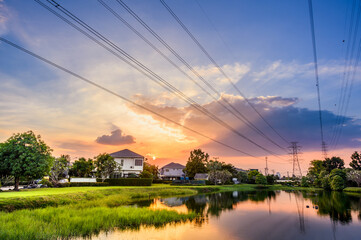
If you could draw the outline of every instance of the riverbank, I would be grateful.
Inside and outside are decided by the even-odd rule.
[[[135,205],[145,200],[151,200],[158,197],[177,196],[189,196],[201,193],[209,193],[235,191],[253,191],[258,190],[259,186],[250,184],[215,186],[174,186],[162,184],[157,184],[150,187],[81,187],[38,189],[25,190],[18,192],[0,192],[0,221],[3,225],[0,229],[0,239],[54,239],[85,236],[115,229],[136,229],[143,225],[148,226],[163,226],[168,223],[186,222],[198,217],[196,213],[179,213],[168,210],[153,210],[146,208],[138,208],[130,205]],[[319,189],[287,187],[279,185],[273,185],[261,190],[300,190],[315,191]]]
[[[65,205],[74,204],[81,202],[87,205],[92,205],[97,201],[101,201],[111,206],[117,206],[130,204],[141,199],[150,199],[158,197],[185,195],[194,195],[200,193],[208,193],[228,191],[251,191],[258,190],[259,186],[252,184],[228,185],[204,186],[174,186],[163,184],[155,184],[150,187],[122,187],[118,186],[106,187],[79,187],[57,188],[32,189],[16,192],[12,191],[4,192],[0,192],[0,211],[5,211],[9,212],[22,209],[31,209],[42,208],[51,206],[56,207]],[[322,190],[315,188],[309,188],[291,187],[279,185],[272,185],[263,190],[304,190],[311,191]]]

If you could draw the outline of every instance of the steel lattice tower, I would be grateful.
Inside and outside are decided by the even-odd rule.
[[[293,163],[293,170],[292,175],[293,177],[297,177],[302,178],[302,173],[300,165],[298,156],[300,148],[297,144],[297,142],[291,142],[292,145],[289,147],[291,150],[292,159]]]

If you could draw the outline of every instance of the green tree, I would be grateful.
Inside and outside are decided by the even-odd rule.
[[[239,173],[238,171],[237,178],[240,183],[246,183],[248,179],[248,176],[246,172],[240,171]]]
[[[319,184],[319,180],[318,178],[321,172],[321,171],[325,170],[324,162],[321,160],[314,160],[310,162],[310,166],[308,170],[307,176],[311,182],[317,185]]]
[[[356,151],[352,154],[351,159],[350,166],[355,170],[361,170],[361,153],[359,153]]]
[[[256,176],[259,174],[258,170],[252,170],[248,172],[248,182],[251,183],[255,183]]]
[[[335,191],[340,191],[344,189],[345,187],[345,182],[343,178],[338,175],[337,175],[333,177],[330,183],[331,185],[331,189]]]
[[[146,170],[144,170],[140,173],[139,177],[142,178],[153,178],[153,174],[150,172]]]
[[[57,184],[59,180],[65,177],[67,171],[70,164],[70,156],[68,155],[61,155],[60,157],[55,159],[53,165],[52,165],[49,177],[52,184]]]
[[[326,176],[322,177],[321,181],[322,183],[322,188],[326,190],[330,190],[331,189],[330,180],[327,174]]]
[[[225,164],[221,162],[216,159],[212,160],[206,162],[206,166],[209,172],[215,171],[222,170],[223,164]]]
[[[334,169],[338,168],[339,169],[343,169],[344,167],[344,160],[339,157],[330,157],[332,158],[327,158],[322,162],[324,162],[324,166],[326,170],[326,171],[330,172]]]
[[[340,176],[343,180],[346,180],[346,172],[344,170],[338,169],[334,169],[330,172],[329,177],[331,179],[332,179],[336,176]]]
[[[51,151],[50,147],[46,145],[44,141],[42,141],[40,135],[36,136],[32,131],[27,131],[29,132],[15,134],[6,141],[0,145],[0,173],[15,177],[14,178],[15,182],[15,190],[18,190],[21,176],[22,177],[30,179],[40,178],[49,173],[53,159],[51,156]]]
[[[84,157],[80,158],[73,163],[71,170],[71,174],[72,176],[81,177],[88,177],[90,176],[92,171],[95,169],[93,160],[91,159],[86,160]]]
[[[152,174],[153,179],[155,180],[159,179],[159,171],[158,166],[150,164],[146,162],[144,162],[143,171],[147,171]]]
[[[309,187],[309,179],[307,177],[303,176],[301,180],[301,186],[304,187]]]
[[[190,156],[188,159],[185,169],[183,170],[188,177],[193,178],[194,178],[195,174],[198,173],[207,173],[207,169],[205,164],[208,162],[209,155],[206,153],[205,153],[200,149],[196,149],[191,152],[190,151]]]
[[[229,163],[228,164],[222,163],[222,170],[225,170],[232,174],[232,177],[236,178],[238,173],[238,172],[234,166],[235,165],[233,165]]]
[[[274,184],[275,180],[275,176],[273,175],[268,175],[266,176],[267,182],[267,184],[272,185]]]
[[[94,164],[97,170],[96,175],[97,177],[102,179],[104,182],[104,179],[108,178],[115,173],[115,172],[120,170],[121,168],[120,164],[119,164],[115,161],[113,157],[106,153],[102,153],[104,154],[100,154],[96,157],[95,158]]]
[[[265,185],[267,184],[267,180],[265,176],[263,174],[259,173],[256,177],[255,179],[255,183],[258,184]]]
[[[216,185],[219,181],[219,183],[224,184],[230,180],[232,176],[232,175],[229,171],[225,170],[214,170],[216,171],[211,171],[209,174],[209,181],[213,182]]]

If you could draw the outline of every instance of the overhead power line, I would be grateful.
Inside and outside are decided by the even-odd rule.
[[[162,42],[161,43],[175,56],[190,70],[207,86],[217,95],[219,99],[212,94],[206,89],[203,87],[166,55],[152,43],[143,35],[132,26],[123,18],[116,12],[107,4],[102,0],[97,1],[103,6],[111,13],[120,21],[124,24],[139,37],[145,42],[154,50],[159,54],[167,61],[178,70],[191,81],[195,84],[204,92],[214,100],[218,104],[229,112],[235,117],[239,120],[243,122],[247,126],[267,140],[283,150],[287,152],[287,149],[281,146],[269,137],[261,130],[250,121],[247,118],[247,117],[231,104],[227,99],[223,97],[221,93],[210,84],[185,60],[154,31],[149,32]],[[138,17],[140,23],[146,25],[146,29],[150,28],[145,22]],[[135,14],[134,12],[131,13]]]
[[[166,9],[179,24],[200,49],[207,57],[218,70],[227,80],[238,93],[239,94],[244,98],[247,103],[270,128],[287,144],[289,144],[289,142],[271,125],[264,117],[254,106],[249,100],[240,90],[233,82],[230,77],[226,74],[220,66],[212,57],[208,52],[196,38],[185,25],[180,19],[173,11],[165,2],[164,0],[159,0]],[[118,2],[123,0],[117,0]]]
[[[255,142],[230,126],[216,116],[211,113],[206,109],[193,100],[189,98],[183,93],[176,88],[168,82],[152,71],[133,57],[120,48],[112,42],[71,13],[55,1],[47,1],[57,9],[87,30],[116,51],[115,52],[111,49],[77,26],[50,8],[39,0],[35,0],[35,1],[58,17],[71,26],[107,50],[117,57],[125,62],[134,68],[147,77],[186,102],[192,107],[209,117],[216,122],[227,129],[254,145],[278,158],[280,158],[278,155]],[[117,54],[120,53],[121,55]]]
[[[255,158],[260,158],[236,148],[217,140],[186,126],[183,125],[161,114],[131,100],[107,88],[103,87],[103,86],[80,75],[45,58],[38,55],[33,52],[26,49],[0,36],[0,41],[1,41],[7,44],[44,62],[75,77],[76,78],[93,86],[100,89],[129,103],[139,108],[151,113],[168,121],[187,130],[203,137],[221,145],[228,148],[238,152]]]
[[[316,43],[314,26],[313,9],[312,4],[312,0],[308,0],[309,7],[310,25],[311,29],[311,33],[313,50],[314,63],[316,82],[317,94],[318,102],[319,120],[320,124],[321,144],[321,148],[323,155],[324,158],[328,157],[327,156],[326,144],[324,140],[323,126],[322,115],[321,102],[319,81],[318,66],[317,54]]]
[[[359,51],[357,54],[356,59],[354,59],[355,50],[358,34],[360,20],[361,14],[361,2],[358,0],[358,6],[356,15],[356,19],[354,29],[353,26],[353,19],[351,19],[349,32],[349,36],[345,61],[343,78],[341,88],[341,92],[338,112],[337,114],[336,129],[333,136],[332,140],[333,148],[337,146],[340,136],[341,136],[344,123],[348,108],[349,100],[350,99],[355,75],[358,66],[359,56],[358,57]],[[352,39],[351,36],[352,31],[353,32]],[[348,47],[352,44],[351,48]]]

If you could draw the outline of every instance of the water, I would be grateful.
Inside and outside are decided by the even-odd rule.
[[[91,239],[200,239],[249,239],[253,240],[268,239],[315,239],[319,240],[326,239],[361,239],[361,197],[338,192],[318,192],[314,193],[306,192],[267,191],[241,192],[235,191],[215,194],[167,198],[139,202],[137,207],[148,207],[152,209],[169,209],[184,212],[192,211],[197,213],[201,216],[192,222],[173,224],[169,224],[162,228],[148,227],[142,227],[137,230],[114,231],[109,233],[103,233]]]

